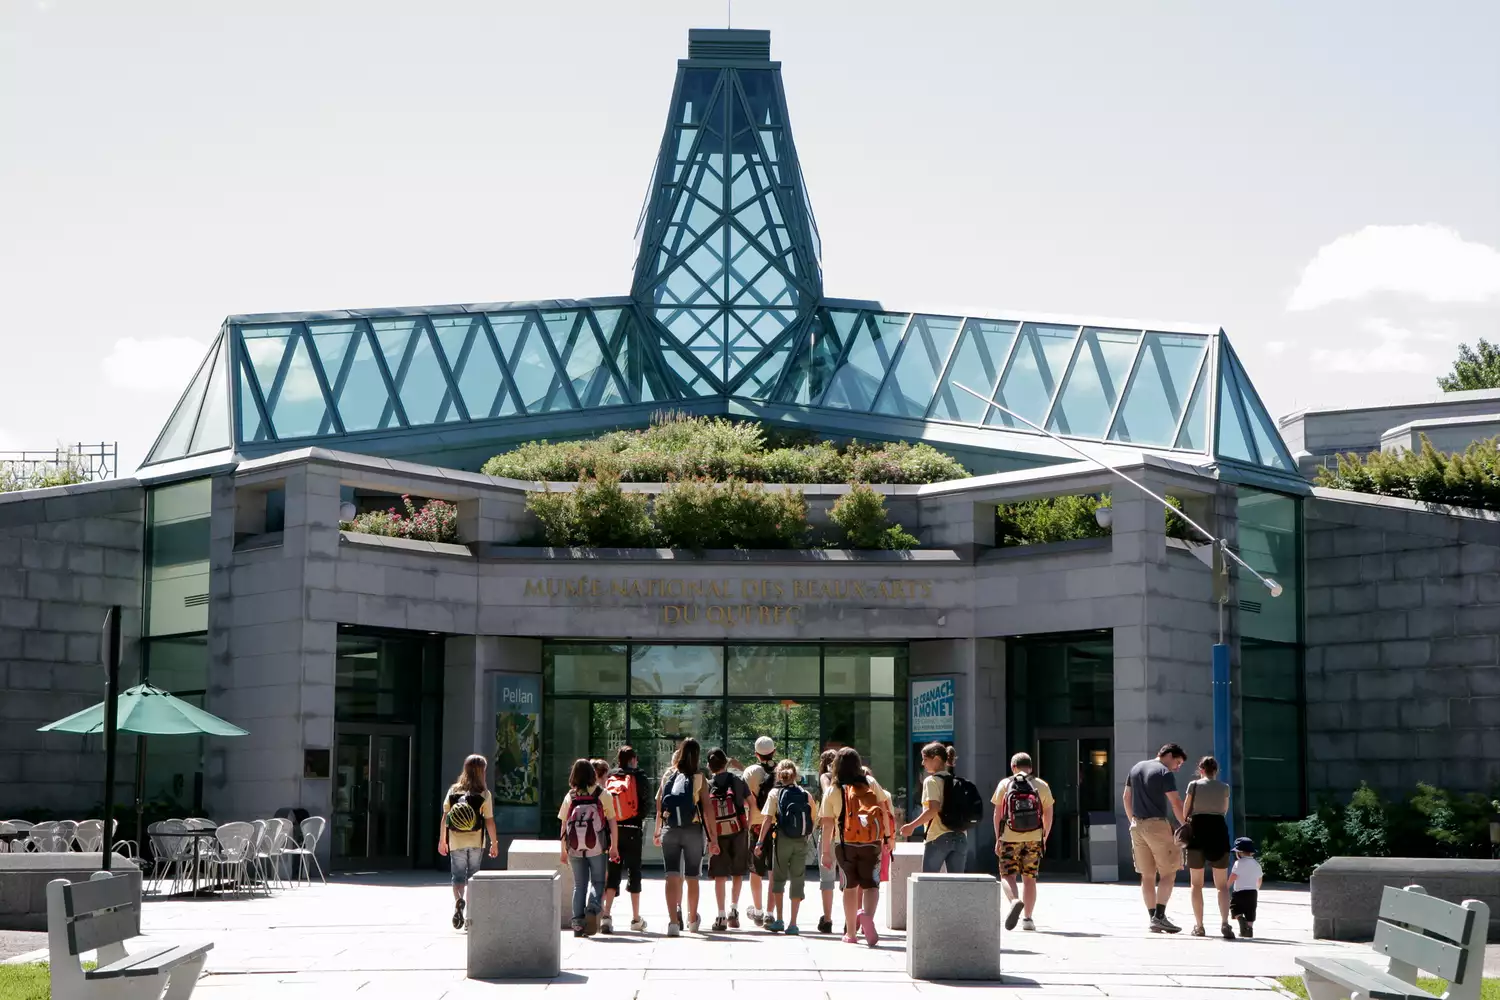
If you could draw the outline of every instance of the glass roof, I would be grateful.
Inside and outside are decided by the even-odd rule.
[[[999,451],[1022,452],[1043,433],[1128,448],[1176,452],[1296,476],[1296,466],[1222,330],[1063,322],[1022,316],[963,316],[889,311],[876,303],[824,299],[818,236],[788,123],[779,63],[770,62],[764,32],[698,32],[719,45],[680,63],[667,124],[641,224],[633,294],[620,298],[238,317],[227,320],[145,461],[147,465],[228,449],[264,454],[291,442],[358,449],[420,429],[451,434],[476,424],[476,439],[569,433],[643,422],[658,404],[699,399],[742,399],[773,420],[779,411],[815,427],[820,411],[867,437],[920,438],[931,423],[973,427]],[[760,43],[735,47],[740,34]],[[527,420],[508,433],[505,421]]]

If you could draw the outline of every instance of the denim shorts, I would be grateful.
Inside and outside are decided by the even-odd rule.
[[[456,886],[465,884],[471,877],[482,869],[484,852],[483,847],[450,849],[449,854],[452,884]]]

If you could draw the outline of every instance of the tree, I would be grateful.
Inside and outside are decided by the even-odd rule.
[[[1459,358],[1454,362],[1451,374],[1439,377],[1438,384],[1444,392],[1500,388],[1500,347],[1480,337],[1476,351],[1465,344],[1459,346]]]

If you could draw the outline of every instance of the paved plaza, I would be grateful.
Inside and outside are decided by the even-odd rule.
[[[548,983],[476,983],[465,979],[465,934],[450,927],[451,899],[441,874],[425,873],[340,878],[328,885],[278,891],[270,897],[148,900],[143,918],[146,934],[175,942],[212,940],[215,944],[197,994],[207,1000],[275,996],[282,998],[386,997],[419,1000],[523,996],[545,992],[627,1000],[685,997],[699,1000],[731,990],[784,1000],[874,1000],[978,989],[979,985],[916,983],[905,976],[905,934],[883,931],[878,949],[844,944],[835,936],[768,936],[745,921],[741,931],[668,939],[661,881],[648,881],[643,898],[650,931],[579,940],[563,935],[563,979]],[[1021,998],[1149,997],[1158,1000],[1228,1000],[1235,997],[1272,1000],[1272,976],[1295,973],[1294,955],[1367,951],[1367,946],[1313,941],[1307,891],[1272,889],[1262,892],[1258,936],[1251,942],[1148,934],[1137,888],[1128,884],[1045,883],[1035,934],[1018,930],[1003,935],[1002,984],[982,984],[987,995],[1002,1000]],[[1187,890],[1179,887],[1170,914],[1185,925],[1190,911]],[[819,905],[811,899],[804,926],[815,927]]]

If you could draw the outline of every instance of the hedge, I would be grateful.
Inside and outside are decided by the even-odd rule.
[[[1462,453],[1446,453],[1436,449],[1426,435],[1422,435],[1419,451],[1373,452],[1362,457],[1352,453],[1338,456],[1336,470],[1319,469],[1317,479],[1318,486],[1396,497],[1442,505],[1500,510],[1500,437],[1471,442]]]

